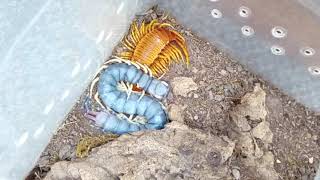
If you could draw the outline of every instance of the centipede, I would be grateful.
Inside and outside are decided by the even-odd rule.
[[[185,39],[175,30],[173,26],[167,23],[160,23],[156,19],[148,23],[142,22],[139,27],[134,20],[127,35],[121,42],[126,49],[122,52],[112,57],[115,57],[105,62],[99,70],[90,86],[89,97],[85,103],[85,116],[92,121],[104,131],[120,135],[126,133],[150,129],[162,129],[168,120],[166,109],[160,100],[165,99],[169,91],[169,85],[164,81],[160,80],[163,75],[168,71],[171,64],[176,63],[184,62],[189,65],[190,61]],[[93,99],[104,109],[100,111],[93,111],[90,105]]]
[[[108,61],[108,65],[104,66],[104,70],[99,77],[99,82],[94,84],[97,88],[97,92],[96,101],[105,107],[105,111],[96,112],[87,107],[86,110],[85,116],[95,122],[97,126],[101,127],[103,131],[117,134],[121,134],[150,129],[159,129],[163,128],[168,119],[165,107],[158,101],[166,97],[169,91],[169,87],[167,83],[156,78],[150,75],[149,71],[145,71],[141,68],[134,65],[127,61],[121,61],[118,59],[113,59]],[[133,91],[127,87],[134,84],[144,91]],[[148,93],[148,97],[144,95]],[[110,63],[112,62],[118,62],[116,63]]]

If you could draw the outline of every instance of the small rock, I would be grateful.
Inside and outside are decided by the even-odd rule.
[[[252,130],[251,129],[251,127],[248,122],[245,116],[244,118],[241,114],[238,114],[237,112],[230,112],[230,116],[232,120],[240,131],[244,132]]]
[[[212,100],[214,99],[213,92],[211,91],[207,92],[209,93],[209,99]]]
[[[261,139],[263,142],[268,144],[272,142],[273,136],[272,130],[271,132],[269,125],[269,122],[265,121],[264,121],[260,123],[256,126],[256,127],[252,129],[252,135],[257,138]]]
[[[253,92],[249,93],[246,94],[241,100],[241,104],[237,105],[230,113],[231,116],[235,123],[246,127],[246,131],[248,129],[247,120],[256,121],[260,121],[265,119],[267,114],[266,105],[265,107],[266,93],[259,87],[261,86],[255,86]]]
[[[223,76],[229,75],[228,74],[228,72],[226,70],[222,70],[218,73]]]
[[[226,67],[226,70],[231,73],[235,72],[234,71],[232,67]]]
[[[198,73],[199,70],[194,67],[193,66],[192,71],[194,74]]]
[[[48,166],[50,162],[50,156],[44,156],[40,157],[37,163],[40,168],[43,167]]]
[[[301,180],[308,180],[308,178],[309,180],[308,175],[303,175],[301,178]]]
[[[240,137],[239,138],[238,143],[239,141],[238,146],[240,147],[237,147],[241,150],[241,154],[244,155],[249,158],[252,157],[254,157],[254,151],[255,153],[254,147],[255,149],[253,141],[251,137],[250,133],[242,133]]]
[[[215,113],[221,113],[223,111],[221,107],[222,106],[216,105],[215,104],[212,108]]]
[[[233,175],[229,174],[228,159],[233,155],[235,143],[230,140],[209,134],[193,129],[176,121],[167,124],[165,128],[160,131],[144,131],[137,135],[134,133],[121,136],[111,143],[108,143],[97,148],[86,158],[73,161],[62,161],[58,162],[52,166],[50,172],[46,175],[45,180],[69,179],[158,179],[190,179],[189,177],[196,179],[231,179]]]
[[[264,177],[263,179],[277,180],[278,179],[278,175],[274,168],[274,157],[272,153],[273,152],[267,151],[264,156],[260,159],[259,158],[259,162],[257,162],[257,172],[263,177]]]
[[[242,66],[239,65],[237,68],[237,71],[240,72],[243,70]]]
[[[198,120],[199,118],[196,114],[194,117],[194,120]]]
[[[185,122],[184,121],[183,108],[180,106],[175,104],[171,104],[168,109],[169,109],[168,111],[169,119],[173,121]]]
[[[318,140],[318,136],[317,135],[313,135],[312,138],[315,142],[316,141]]]
[[[276,161],[277,164],[280,164],[281,162],[278,158]]]
[[[314,160],[314,158],[312,157],[310,158],[309,159],[309,163],[312,164],[313,164]]]
[[[215,95],[214,99],[219,102],[223,100],[224,98],[224,96],[220,95]]]
[[[152,19],[156,19],[157,18],[157,14],[156,13],[152,13],[151,16]]]
[[[255,157],[259,158],[263,156],[264,154],[263,150],[261,150],[259,146],[258,147],[257,143],[255,143],[255,152],[254,153]]]
[[[240,178],[240,171],[237,169],[232,169],[232,174],[235,180],[239,180]]]
[[[306,136],[307,139],[309,139],[313,136],[309,133],[307,133]]]
[[[197,84],[194,82],[192,78],[184,77],[176,77],[172,80],[171,84],[173,89],[173,93],[177,96],[179,95],[184,97],[188,97],[188,93],[192,91],[197,90],[198,88]]]
[[[195,99],[199,98],[199,95],[195,93],[194,96]]]
[[[66,145],[62,147],[59,151],[58,155],[60,159],[64,159],[70,156],[71,154],[71,146],[70,145]]]
[[[209,85],[204,89],[207,91],[209,91],[215,88],[217,86],[213,85]]]
[[[206,82],[205,81],[201,81],[199,82],[200,86],[205,86],[206,84]]]

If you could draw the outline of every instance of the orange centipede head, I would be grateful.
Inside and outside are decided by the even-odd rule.
[[[155,19],[146,25],[143,21],[139,28],[137,23],[133,21],[129,32],[122,42],[127,50],[123,52],[118,55],[119,57],[133,61],[137,61],[141,64],[146,65],[150,68],[154,75],[158,77],[164,73],[168,71],[169,67],[172,62],[180,62],[184,60],[188,67],[190,63],[188,50],[186,45],[186,41],[182,35],[176,31],[172,25],[167,23],[160,23]]]

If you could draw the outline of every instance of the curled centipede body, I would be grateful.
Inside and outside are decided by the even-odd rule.
[[[167,96],[169,89],[168,85],[164,82],[152,77],[133,65],[122,63],[116,63],[108,66],[100,76],[100,78],[97,87],[98,94],[104,105],[112,109],[115,112],[105,111],[97,112],[87,111],[86,116],[95,121],[97,125],[101,127],[105,131],[120,134],[142,130],[147,129],[162,129],[167,120],[167,115],[164,107],[156,98],[161,99]],[[147,93],[153,96],[144,96],[144,94],[140,92],[132,92],[128,93],[127,89],[123,88],[124,81],[136,85]],[[133,122],[132,119],[133,115],[144,121]],[[129,118],[126,116],[119,116],[119,114],[125,114],[130,116]]]
[[[123,39],[123,44],[128,50],[123,52],[118,55],[118,56],[124,59],[128,59],[132,61],[147,65],[155,76],[159,76],[167,72],[169,67],[172,62],[178,62],[184,59],[188,66],[189,62],[190,63],[188,51],[186,45],[185,40],[170,24],[166,23],[160,23],[156,20],[152,20],[149,24],[142,23],[139,28],[136,22],[132,23],[128,36]]]

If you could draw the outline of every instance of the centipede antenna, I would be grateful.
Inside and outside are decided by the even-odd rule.
[[[95,85],[99,80],[99,77],[98,77],[94,79],[91,84],[89,92],[89,97],[92,98],[93,93],[93,89]]]

